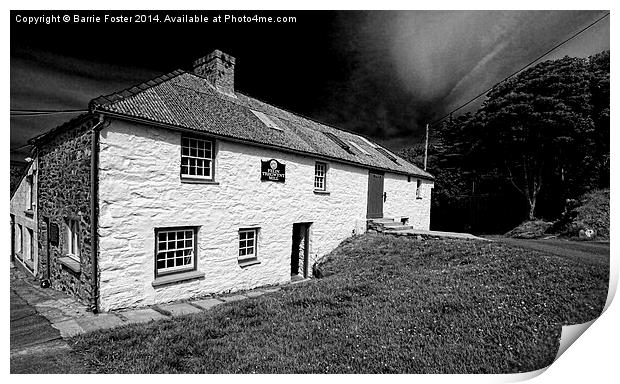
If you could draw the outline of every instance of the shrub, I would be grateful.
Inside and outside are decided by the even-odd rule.
[[[571,237],[579,237],[580,233],[589,230],[593,230],[597,239],[609,239],[610,215],[610,189],[593,190],[585,194],[579,199],[577,203],[570,207],[554,227],[564,236]]]

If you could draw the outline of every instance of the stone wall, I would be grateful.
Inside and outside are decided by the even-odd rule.
[[[14,222],[13,241],[15,245],[15,249],[14,258],[16,262],[20,263],[24,270],[36,276],[39,274],[37,244],[38,239],[37,226],[37,204],[36,200],[37,180],[37,163],[36,159],[22,172],[25,172],[25,176],[20,178],[19,183],[10,201],[10,212],[14,218]],[[29,203],[30,193],[28,182],[28,178],[32,179],[33,196],[34,196],[32,208]],[[21,228],[21,236],[20,238],[18,228]],[[32,234],[32,240],[29,235],[29,230]],[[17,244],[21,242],[21,247]],[[34,252],[29,251],[34,248]]]
[[[309,241],[309,271],[316,260],[333,250],[342,240],[352,235],[357,223],[365,221],[367,205],[368,169],[334,162],[329,163],[327,176],[328,194],[316,194],[313,190],[315,158],[216,140],[215,184],[194,184],[182,182],[180,178],[180,154],[181,132],[115,120],[101,132],[99,182],[99,261],[101,310],[153,304],[210,294],[248,289],[263,285],[285,283],[291,280],[292,223],[311,223]],[[197,245],[197,270],[204,274],[204,278],[154,287],[155,227],[199,226]],[[260,227],[258,238],[258,264],[242,267],[238,263],[238,230],[245,227]],[[272,158],[286,164],[286,183],[260,181],[260,161]],[[411,201],[408,193],[390,209],[406,207]],[[415,195],[415,183],[407,183],[406,177],[400,191],[412,187]],[[399,181],[395,179],[385,186],[395,189]],[[408,207],[407,213],[413,220],[424,221],[413,217],[413,211]],[[397,200],[401,194],[395,194],[393,199]]]
[[[409,177],[405,175],[386,173],[384,180],[384,189],[387,197],[384,203],[384,218],[393,218],[396,222],[400,222],[402,218],[408,218],[407,224],[413,226],[414,229],[428,230],[430,225],[431,192],[434,185],[432,181],[421,179],[420,197],[416,196],[417,180],[415,177]]]
[[[38,156],[39,167],[38,178],[39,182],[38,195],[39,267],[39,277],[47,276],[48,239],[47,222],[57,224],[59,229],[59,243],[49,247],[51,285],[55,289],[69,293],[85,303],[89,300],[91,289],[91,235],[90,231],[91,209],[90,191],[91,185],[90,175],[91,167],[91,134],[90,130],[96,121],[92,119],[81,122],[54,135],[51,140],[40,146]],[[80,258],[79,266],[71,268],[61,262],[66,257],[68,248],[68,238],[66,222],[68,218],[79,220],[80,230],[79,236]]]

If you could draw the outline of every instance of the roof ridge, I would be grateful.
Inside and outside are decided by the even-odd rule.
[[[125,98],[133,96],[180,75],[187,72],[181,69],[176,69],[176,70],[169,72],[143,82],[134,85],[119,91],[106,95],[101,95],[98,97],[91,100],[88,106],[91,111],[97,106],[109,104]]]

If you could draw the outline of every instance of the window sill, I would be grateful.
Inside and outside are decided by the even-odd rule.
[[[198,184],[206,184],[219,185],[220,183],[213,180],[200,178],[194,178],[186,176],[182,176],[181,179],[181,183]]]
[[[69,256],[65,256],[58,259],[58,260],[62,266],[76,273],[78,273],[81,271],[81,267],[80,262],[76,261],[76,260]]]
[[[258,259],[254,258],[252,259],[246,259],[248,260],[239,261],[239,265],[242,269],[243,268],[253,265],[259,264],[261,263]]]
[[[34,270],[34,262],[27,259],[23,259],[24,263],[30,270]]]
[[[29,216],[33,216],[34,214],[34,210],[32,209],[28,209],[24,211],[25,215]]]
[[[330,192],[325,190],[320,190],[317,189],[313,190],[314,194],[323,195],[330,195]]]
[[[157,287],[170,284],[191,280],[204,278],[205,273],[198,271],[190,271],[188,272],[178,273],[156,277],[152,284],[153,287]]]

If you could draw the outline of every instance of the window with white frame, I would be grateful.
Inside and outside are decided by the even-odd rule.
[[[326,182],[327,164],[322,162],[316,162],[315,165],[315,171],[314,186],[315,190],[320,190],[325,191],[326,189]]]
[[[28,236],[28,245],[27,249],[26,260],[27,260],[31,262],[34,260],[34,237],[33,230],[29,228],[27,228]]]
[[[211,140],[182,136],[182,142],[181,165],[181,176],[183,177],[204,179],[209,180],[213,180],[213,156],[214,148],[213,141]]]
[[[245,261],[257,258],[257,242],[258,228],[252,228],[250,229],[239,229],[239,250],[238,261]]]
[[[185,227],[181,228],[166,228],[156,229],[156,276],[172,273],[187,271],[196,269],[196,251],[197,229],[194,227]]]
[[[80,224],[79,220],[75,219],[66,219],[65,222],[65,226],[67,230],[67,256],[68,256],[77,261],[80,261]]]
[[[80,250],[79,235],[80,229],[79,220],[75,219],[66,219],[65,222],[67,237],[67,256],[68,256],[79,262],[80,260]]]
[[[21,224],[17,224],[16,239],[16,252],[17,254],[21,254],[23,250],[23,229]]]
[[[422,184],[420,179],[417,179],[416,190],[416,197],[417,199],[421,199],[421,184]]]

